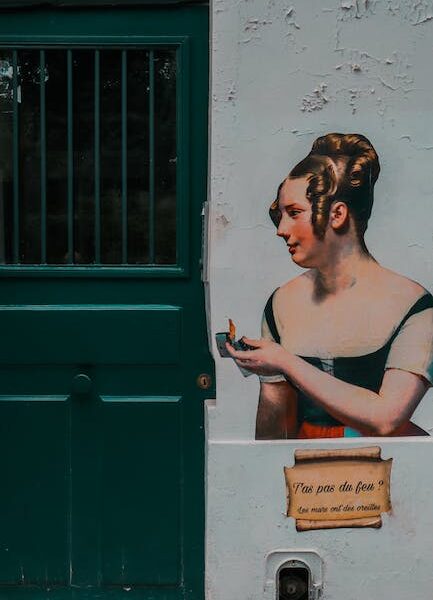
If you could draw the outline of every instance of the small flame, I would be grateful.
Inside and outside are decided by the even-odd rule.
[[[230,318],[229,320],[229,337],[231,341],[234,341],[236,336],[236,327],[234,323]]]

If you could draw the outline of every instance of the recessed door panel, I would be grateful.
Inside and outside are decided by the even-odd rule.
[[[179,583],[181,572],[181,540],[180,533],[182,464],[181,425],[181,398],[169,397],[102,397],[103,438],[102,443],[102,505],[101,518],[102,540],[102,565],[103,581],[110,585],[175,585]],[[128,435],[126,444],[124,431]]]
[[[0,329],[10,342],[7,346],[0,348],[0,364],[48,364],[52,365],[89,364],[131,364],[171,365],[179,363],[181,343],[181,308],[176,306],[152,305],[143,306],[131,305],[109,306],[75,306],[55,305],[51,306],[0,307]]]
[[[0,579],[4,584],[29,585],[65,585],[69,579],[70,505],[71,465],[70,442],[70,408],[67,396],[0,396],[0,454],[1,475],[0,510],[1,517],[0,534]]]

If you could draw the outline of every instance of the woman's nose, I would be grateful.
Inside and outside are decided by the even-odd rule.
[[[279,225],[277,229],[277,236],[281,237],[288,238],[290,234],[290,228],[286,218],[283,216],[280,221]]]

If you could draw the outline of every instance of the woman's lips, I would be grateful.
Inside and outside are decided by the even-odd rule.
[[[290,253],[293,254],[296,252],[296,245],[289,245],[288,248]]]

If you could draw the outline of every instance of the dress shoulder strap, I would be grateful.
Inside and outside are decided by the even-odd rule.
[[[270,331],[274,339],[278,343],[280,343],[280,337],[277,326],[275,320],[273,309],[273,299],[276,292],[278,288],[271,294],[268,300],[265,307],[264,312],[265,318]]]
[[[412,316],[421,312],[429,308],[433,308],[433,296],[428,291],[416,301],[408,311],[400,322],[393,334],[390,341],[392,342],[397,336],[404,325],[408,320]]]

